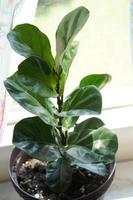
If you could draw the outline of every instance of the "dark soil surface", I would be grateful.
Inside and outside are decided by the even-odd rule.
[[[59,196],[59,195],[52,192],[49,188],[46,183],[46,177],[45,175],[46,171],[45,166],[42,162],[37,162],[33,164],[29,161],[25,163],[24,163],[20,169],[17,175],[18,177],[18,182],[21,188],[28,193],[39,199],[46,200],[71,200],[75,198],[81,197],[95,190],[107,180],[108,176],[104,177],[94,174],[86,170],[79,168],[81,169],[74,168],[73,173],[72,179],[72,183],[68,190],[66,192]]]

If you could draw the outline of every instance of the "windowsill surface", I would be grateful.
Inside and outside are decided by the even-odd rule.
[[[133,200],[133,175],[132,171],[133,167],[133,161],[126,161],[128,162],[123,162],[117,163],[116,174],[115,173],[115,178],[110,188],[105,197],[105,200]]]
[[[133,165],[133,161],[128,161],[130,162],[121,162],[117,164],[116,175],[115,173],[115,178],[108,192],[106,193],[105,200],[133,200],[133,177],[132,173]],[[10,199],[11,200],[21,200],[21,199],[14,190],[11,184],[12,183],[6,182],[8,183],[1,183],[0,186],[0,200]]]

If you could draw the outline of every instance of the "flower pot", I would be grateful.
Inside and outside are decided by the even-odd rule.
[[[14,148],[11,155],[10,160],[9,174],[10,173],[11,180],[15,189],[20,196],[25,200],[38,200],[38,199],[27,193],[21,189],[18,183],[17,178],[17,172],[25,161],[29,160],[32,157],[30,157],[20,150],[16,148]],[[113,180],[115,172],[115,162],[114,164],[110,164],[110,173],[108,178],[105,183],[100,186],[99,188],[94,191],[83,197],[78,198],[74,199],[70,199],[73,200],[102,200],[104,199],[104,195],[107,190],[111,184]],[[16,166],[16,170],[14,170],[14,166]]]

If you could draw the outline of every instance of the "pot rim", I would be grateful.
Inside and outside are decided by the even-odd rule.
[[[15,178],[12,174],[12,170],[11,159],[14,151],[18,151],[18,154],[23,153],[21,154],[26,154],[29,158],[33,158],[31,157],[23,151],[19,149],[16,147],[14,147],[12,151],[10,156],[10,160],[8,169],[10,177],[14,185],[18,187],[20,191],[26,195],[28,195],[30,197],[35,199],[36,200],[40,200],[38,199],[32,195],[24,191],[19,185],[16,178],[17,176],[16,174]],[[75,198],[71,200],[81,200],[86,197],[93,195],[93,194],[98,192],[99,191],[103,189],[101,188],[105,188],[104,187],[113,176],[115,172],[116,167],[116,163],[115,161],[112,163],[109,164],[113,164],[112,170],[108,177],[106,181],[95,190],[89,193],[88,194],[81,197]]]

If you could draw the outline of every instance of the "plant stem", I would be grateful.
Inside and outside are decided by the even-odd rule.
[[[58,128],[59,129],[62,140],[62,144],[65,145],[66,141],[65,135],[64,134],[62,130],[62,117],[59,117]],[[58,111],[60,114],[61,112],[63,101],[63,96],[59,96],[58,98],[57,96]]]
[[[68,135],[68,131],[66,129],[65,134],[65,139],[67,139]]]
[[[61,112],[63,101],[63,96],[58,96],[57,98],[58,110],[59,114]]]

